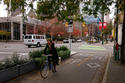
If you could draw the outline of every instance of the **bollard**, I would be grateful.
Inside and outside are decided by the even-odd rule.
[[[61,57],[59,57],[59,59],[58,63],[61,64]]]
[[[120,60],[121,56],[121,48],[119,46],[118,55],[118,60]]]

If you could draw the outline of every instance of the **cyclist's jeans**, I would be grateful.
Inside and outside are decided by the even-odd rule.
[[[52,56],[48,56],[48,60],[49,70],[53,69],[52,68]]]

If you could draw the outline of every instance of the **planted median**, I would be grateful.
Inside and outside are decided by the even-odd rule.
[[[46,59],[45,55],[44,57],[43,54],[43,50],[39,50],[35,51],[31,52],[30,51],[29,56],[31,58],[21,57],[16,53],[14,53],[12,57],[8,58],[5,59],[0,62],[0,83],[3,82],[7,81],[8,80],[12,79],[23,74],[33,71],[40,68],[40,67]],[[63,46],[56,48],[59,58],[60,56],[62,60],[66,60],[65,59],[70,57],[70,51],[66,46]]]

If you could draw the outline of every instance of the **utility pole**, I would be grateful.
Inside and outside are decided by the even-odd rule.
[[[15,39],[14,38],[13,33],[14,28],[13,30],[13,23],[10,19],[11,27],[10,25],[11,29],[11,40]],[[11,0],[9,2],[9,9],[8,14],[9,20],[11,17],[11,11],[12,5],[11,4]]]
[[[103,32],[104,23],[103,25],[104,21],[104,11],[100,12],[102,13],[102,46],[104,43]]]
[[[69,47],[71,51],[71,42],[72,44],[71,38],[71,34],[73,31],[73,20],[70,20],[69,24],[68,22],[68,26],[69,38]]]

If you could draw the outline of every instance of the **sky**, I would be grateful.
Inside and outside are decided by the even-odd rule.
[[[6,17],[7,15],[7,11],[5,10],[7,6],[3,4],[3,0],[2,3],[0,5],[0,17]]]
[[[6,8],[8,6],[4,5],[3,1],[1,4],[0,2],[0,17],[7,17],[7,13]],[[111,20],[114,16],[114,8],[113,10],[114,6],[113,4],[110,8],[111,10],[110,18]],[[36,3],[34,3],[35,7],[36,9]]]

